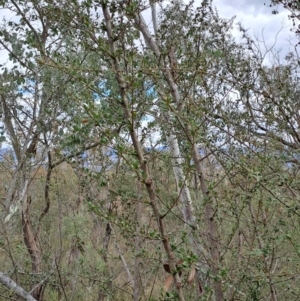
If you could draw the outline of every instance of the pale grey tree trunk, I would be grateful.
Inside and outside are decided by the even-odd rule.
[[[174,134],[167,134],[167,140],[170,151],[172,158],[174,175],[176,180],[177,187],[181,204],[182,212],[184,217],[184,221],[189,225],[193,225],[195,221],[195,217],[193,214],[193,207],[192,200],[189,188],[187,185],[187,180],[184,174],[182,167],[184,161],[181,155],[177,138]]]
[[[180,201],[182,213],[183,213],[184,220],[188,225],[193,225],[195,218],[193,214],[193,204],[189,188],[187,185],[187,180],[184,174],[182,166],[184,162],[181,155],[179,147],[178,139],[174,133],[174,129],[171,125],[171,131],[166,131],[166,137],[168,145],[172,159],[172,165],[173,169]],[[141,22],[144,22],[141,27],[143,27],[145,32],[144,39],[146,44],[151,50],[155,49],[155,55],[160,57],[160,51],[154,41],[151,46],[150,39],[154,39],[152,36],[149,40],[150,33],[146,26],[142,16],[140,14]],[[157,33],[158,28],[157,19],[156,4],[154,1],[150,0],[150,4],[152,13],[152,22],[155,36]],[[169,113],[162,113],[163,120],[169,123],[170,116]],[[174,97],[179,100],[179,94],[175,92]],[[176,84],[173,82],[172,87],[178,90]],[[142,34],[144,32],[141,30]],[[136,21],[138,20],[136,17]]]
[[[27,292],[10,278],[1,272],[0,273],[0,283],[7,287],[8,288],[21,297],[28,301],[38,301],[34,298]]]
[[[207,226],[209,245],[210,268],[215,279],[213,282],[213,288],[216,301],[223,301],[224,297],[221,280],[217,280],[219,271],[219,251],[218,244],[217,227],[214,218],[214,210],[211,203],[209,201],[205,207],[206,226]],[[161,52],[155,40],[151,34],[141,13],[139,13],[134,16],[136,27],[139,29],[143,36],[146,44],[152,51],[162,66],[162,71],[164,74],[167,83],[170,89],[173,100],[177,105],[180,105],[180,94],[177,85],[173,79],[173,76],[170,69],[164,67],[161,59],[160,61]],[[209,191],[206,182],[199,152],[196,143],[192,142],[191,145],[191,150],[196,169],[199,177],[201,188],[204,198],[207,199]],[[171,136],[167,137],[170,149],[175,158],[181,158],[177,140],[175,135],[171,133]],[[182,202],[186,207],[185,218],[189,217],[192,218],[191,223],[192,225],[195,221],[195,220],[192,214],[192,201],[184,199],[185,195],[188,198],[188,194],[182,194]],[[178,180],[182,177],[183,173],[181,173],[179,165],[179,168],[174,169],[175,176]],[[191,139],[189,125],[185,125],[185,132]],[[176,161],[174,165],[176,167]],[[191,215],[188,215],[190,211]],[[200,249],[198,249],[198,253]]]

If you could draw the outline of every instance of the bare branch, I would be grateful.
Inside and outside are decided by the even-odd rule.
[[[38,301],[34,298],[27,292],[10,278],[1,272],[0,273],[0,283],[1,283],[8,288],[13,291],[18,295],[28,301]]]

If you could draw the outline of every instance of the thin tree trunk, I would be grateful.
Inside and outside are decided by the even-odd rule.
[[[116,78],[119,86],[121,100],[124,113],[126,118],[128,122],[128,127],[135,152],[136,152],[142,173],[142,180],[147,190],[149,197],[151,206],[157,221],[159,230],[164,248],[166,253],[171,271],[173,273],[178,295],[178,301],[185,301],[182,288],[181,279],[179,275],[176,271],[176,262],[171,247],[168,237],[164,222],[161,216],[160,216],[157,204],[157,199],[153,181],[150,175],[147,164],[146,160],[145,160],[142,148],[136,132],[133,127],[132,120],[131,112],[129,108],[126,93],[126,84],[121,71],[120,64],[118,59],[115,55],[117,49],[116,48],[113,35],[110,15],[107,6],[106,2],[102,2],[102,8],[105,20],[106,27],[107,33],[109,39],[110,51],[112,55],[115,71]]]
[[[210,252],[211,262],[210,267],[211,265],[212,274],[216,280],[214,282],[213,287],[215,295],[216,301],[223,301],[224,298],[221,281],[217,278],[219,271],[218,267],[220,254],[219,253],[218,244],[217,227],[214,218],[214,210],[211,204],[208,200],[208,189],[207,185],[205,181],[199,154],[196,144],[192,143],[191,147],[192,153],[196,168],[199,178],[203,195],[207,199],[207,203],[205,207],[205,212],[208,235],[208,239]],[[161,53],[159,48],[155,40],[150,33],[144,19],[140,13],[134,16],[135,23],[137,27],[141,32],[148,47],[151,48],[154,54],[161,64],[163,60],[160,60]],[[171,92],[174,101],[179,107],[180,103],[180,96],[178,88],[174,80],[170,69],[163,66],[163,70],[166,80]],[[185,126],[185,130],[190,139],[191,136],[188,126]]]
[[[178,187],[180,201],[184,219],[185,222],[190,225],[193,225],[195,221],[195,216],[193,215],[193,211],[192,200],[189,188],[186,182],[187,181],[182,168],[183,160],[180,153],[179,146],[177,138],[174,134],[169,134],[167,137],[168,146],[169,146],[172,157],[173,165],[173,169],[176,181],[177,189]]]
[[[204,171],[200,160],[201,160],[198,148],[195,142],[192,146],[193,158],[197,173],[199,178],[201,189],[205,199],[206,204],[205,207],[205,213],[209,246],[211,261],[212,261],[210,266],[212,271],[212,274],[214,278],[213,283],[214,292],[216,301],[223,301],[224,297],[221,280],[218,280],[220,255],[219,249],[217,229],[216,223],[214,219],[215,211],[209,199],[209,192],[207,184],[205,180]]]
[[[270,275],[272,274],[271,270],[273,265],[273,262],[269,263],[266,255],[263,255],[264,260],[264,264],[266,276],[268,280],[270,291],[271,297],[271,301],[277,301],[277,291],[275,286]],[[264,244],[259,231],[258,228],[258,221],[254,214],[253,209],[251,203],[249,203],[249,210],[251,215],[253,226],[254,224],[255,230],[253,231],[255,231],[258,242],[259,247],[262,251],[264,248]]]
[[[143,287],[139,267],[140,269],[140,258],[138,255],[139,251],[140,253],[141,245],[140,229],[141,225],[141,217],[142,205],[140,201],[141,197],[141,184],[139,180],[138,179],[136,184],[137,188],[137,192],[138,198],[136,202],[136,232],[134,238],[134,251],[135,255],[134,264],[134,277],[133,300],[136,301],[140,301],[141,294],[142,296],[143,294]]]
[[[193,209],[192,200],[189,187],[187,185],[187,180],[185,176],[183,171],[182,164],[184,163],[180,152],[178,140],[174,133],[174,129],[172,126],[170,133],[166,132],[166,137],[172,158],[172,162],[174,174],[176,181],[177,189],[179,193],[179,197],[182,211],[185,223],[192,225],[195,221],[195,217],[193,214]],[[152,15],[152,19],[153,27],[155,35],[157,34],[158,27],[156,13],[156,5],[155,0],[150,0],[150,3]],[[169,113],[162,113],[163,119],[168,124],[170,123],[169,118],[170,117]],[[144,39],[150,50],[151,46],[149,40],[144,37]],[[157,46],[156,57],[159,53],[159,50]],[[175,84],[171,86],[176,86]]]
[[[111,232],[114,237],[114,242],[116,250],[122,262],[132,288],[134,287],[134,280],[128,265],[126,259],[124,257],[120,247],[117,241],[116,236],[111,224],[110,225]]]
[[[23,232],[24,240],[31,258],[32,266],[32,270],[33,274],[39,276],[41,272],[42,254],[38,241],[38,239],[35,234],[33,228],[30,218],[29,213],[30,201],[30,197],[28,197],[23,200],[22,216],[22,220]],[[32,292],[33,297],[37,300],[40,301],[43,299],[43,295],[45,286],[44,284],[35,284],[31,286],[33,287]]]
[[[107,257],[109,244],[112,230],[110,226],[110,225],[109,221],[106,225],[105,235],[103,239],[103,259],[105,263],[104,275],[106,283],[107,283],[108,290],[111,291],[112,287],[112,284],[110,268],[108,265],[108,259]],[[107,289],[100,288],[98,295],[98,301],[106,300],[105,299],[106,294],[107,296],[106,290]]]
[[[28,301],[39,301],[36,299],[31,295],[27,292],[10,278],[1,272],[0,273],[0,283],[7,287],[8,288],[21,297]]]

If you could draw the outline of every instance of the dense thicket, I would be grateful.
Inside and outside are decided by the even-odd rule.
[[[0,258],[3,263],[0,272],[0,295],[3,300],[146,300],[296,300],[300,294],[298,282],[300,268],[299,211],[300,123],[299,98],[299,59],[296,51],[284,59],[272,48],[267,53],[273,53],[272,63],[265,61],[266,55],[239,24],[242,40],[238,43],[231,34],[235,21],[220,18],[210,1],[204,1],[197,7],[194,3],[184,4],[180,1],[166,2],[88,0],[84,1],[25,1],[11,0],[0,2],[8,17],[2,20],[0,31],[0,44],[9,56],[8,62],[2,65],[0,82],[2,141],[0,168],[1,225],[0,236]]]

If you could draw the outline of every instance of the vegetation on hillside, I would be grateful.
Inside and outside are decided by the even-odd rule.
[[[300,212],[299,173],[300,161],[299,58],[296,51],[283,59],[273,48],[263,51],[242,26],[238,25],[243,39],[238,43],[230,33],[235,24],[234,19],[226,20],[220,17],[210,1],[204,0],[198,6],[177,1],[146,1],[68,0],[62,1],[6,0],[0,2],[8,17],[3,19],[0,26],[0,45],[9,55],[9,61],[1,66],[0,95],[1,141],[10,147],[1,153],[0,168],[0,263],[0,300],[52,301],[107,300],[213,300],[218,301],[295,300],[299,299],[300,247],[299,232]],[[273,55],[271,63],[266,64],[266,54]],[[151,11],[151,22],[145,18]]]

